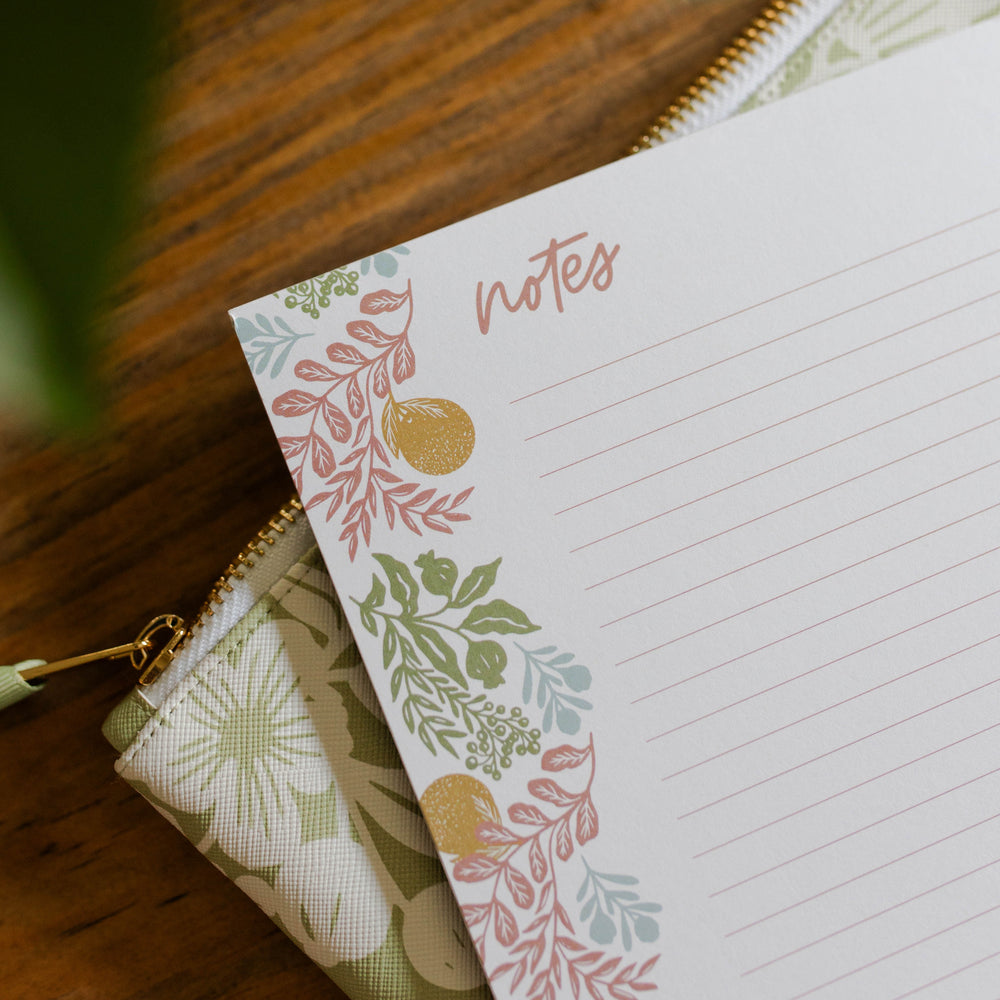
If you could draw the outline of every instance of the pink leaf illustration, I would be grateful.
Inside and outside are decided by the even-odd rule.
[[[534,899],[534,891],[529,881],[519,872],[508,865],[504,869],[505,882],[516,905],[524,909],[530,907]]]
[[[521,838],[513,832],[499,824],[485,820],[477,826],[475,832],[476,839],[487,845],[510,845],[520,843]]]
[[[554,910],[558,919],[569,932],[573,934],[573,928],[568,916],[567,912],[561,904],[556,904]]]
[[[325,397],[323,404],[322,414],[331,434],[336,441],[343,443],[350,439],[351,432],[351,425],[349,420],[342,410]]]
[[[373,388],[376,394],[380,398],[384,398],[387,394],[389,390],[389,379],[387,366],[385,358],[382,358],[375,367],[373,377]]]
[[[528,786],[529,792],[536,797],[557,806],[567,806],[573,804],[576,798],[551,779],[542,778],[529,781]]]
[[[549,818],[539,808],[532,804],[524,803],[514,803],[508,810],[508,814],[513,822],[539,826],[544,826],[549,822]]]
[[[576,821],[577,842],[582,845],[597,836],[599,828],[598,815],[589,794],[584,800],[577,814]]]
[[[567,819],[562,819],[555,829],[554,840],[557,854],[560,859],[564,861],[569,859],[573,852],[573,840],[569,828],[569,823]]]
[[[660,955],[655,955],[647,960],[639,969],[637,973],[637,978],[641,978],[650,972],[659,959]]]
[[[348,323],[346,329],[350,336],[363,342],[376,347],[385,347],[393,343],[396,338],[384,332],[368,320],[356,320]]]
[[[360,306],[361,312],[371,315],[398,309],[407,300],[407,293],[394,293],[385,289],[363,295]]]
[[[503,865],[486,855],[473,854],[461,859],[455,864],[454,875],[457,880],[467,882],[483,881],[498,873]]]
[[[320,404],[320,399],[303,390],[293,389],[280,394],[272,403],[272,410],[276,415],[288,417],[300,416],[311,412]]]
[[[317,476],[321,476],[325,479],[332,475],[337,466],[333,456],[333,450],[319,435],[313,435],[312,452],[313,467]]]
[[[568,745],[562,745],[544,752],[542,760],[542,769],[553,772],[569,768],[575,768],[587,761],[590,753],[589,747],[578,749]]]
[[[490,910],[490,904],[471,904],[469,905],[462,905],[461,910],[464,918],[469,925],[473,925],[478,923],[485,919],[488,915]]]
[[[309,436],[295,436],[293,437],[280,437],[279,442],[283,455],[287,458],[291,458],[301,454],[309,440]]]
[[[329,368],[313,360],[301,360],[295,364],[294,371],[297,377],[307,381],[333,381],[338,378],[337,374]]]
[[[548,864],[544,854],[537,840],[534,840],[529,850],[529,863],[531,872],[534,879],[538,882],[542,882],[548,872]]]
[[[349,411],[354,418],[358,418],[363,414],[365,407],[363,394],[362,394],[357,376],[352,376],[347,385],[346,395]]]
[[[494,925],[497,938],[506,948],[512,945],[517,938],[517,924],[511,911],[499,901],[495,901],[493,905],[494,909]]]
[[[311,497],[305,505],[307,510],[319,505],[334,494],[331,492],[322,492]]]
[[[349,344],[340,342],[336,342],[327,347],[326,352],[330,360],[334,362],[356,365],[365,363],[368,359],[363,353],[353,346]]]
[[[413,351],[407,339],[403,339],[393,354],[393,373],[396,381],[401,382],[411,377],[415,370],[415,359]]]

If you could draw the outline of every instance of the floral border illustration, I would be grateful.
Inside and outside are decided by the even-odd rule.
[[[585,875],[576,895],[579,917],[597,948],[583,941],[559,892],[574,853],[599,835],[599,818],[591,793],[597,767],[592,735],[584,746],[558,745],[541,753],[541,775],[527,782],[531,802],[516,801],[508,807],[506,824],[487,786],[470,774],[442,774],[421,795],[421,805],[440,852],[452,855],[456,882],[468,884],[472,899],[460,899],[463,914],[491,982],[509,977],[512,992],[524,984],[528,1000],[550,1000],[569,995],[597,1000],[631,1000],[656,987],[648,978],[660,955],[631,963],[605,949],[619,938],[625,953],[637,942],[648,945],[658,939],[660,904],[641,900],[635,877],[595,871],[580,855]],[[387,553],[373,553],[378,569],[365,599],[354,598],[364,630],[381,640],[383,669],[390,672],[390,694],[408,730],[436,757],[441,750],[460,759],[459,743],[464,747],[466,769],[500,780],[515,758],[540,754],[543,735],[519,706],[509,707],[486,696],[506,683],[512,654],[520,653],[525,665],[521,693],[526,707],[534,700],[543,712],[546,733],[554,725],[573,734],[580,728],[580,713],[593,707],[578,694],[590,688],[590,670],[552,644],[532,649],[513,640],[541,630],[523,610],[493,593],[502,559],[476,567],[463,577],[454,561],[430,551],[417,556],[411,567]],[[578,791],[552,776],[563,770],[585,778]]]
[[[471,423],[460,407],[443,400],[415,399],[397,404],[391,391],[414,375],[416,364],[409,336],[413,315],[413,293],[409,280],[404,292],[381,289],[362,296],[359,308],[362,316],[346,323],[346,332],[357,343],[335,342],[326,347],[327,361],[308,359],[297,361],[293,371],[300,382],[323,386],[322,393],[295,387],[279,394],[270,405],[276,417],[309,422],[304,432],[279,437],[279,443],[307,509],[324,507],[327,522],[342,514],[340,541],[347,541],[349,558],[355,559],[361,540],[370,545],[373,521],[382,513],[390,531],[398,522],[419,536],[424,529],[451,534],[453,523],[470,519],[462,508],[473,491],[471,486],[454,495],[422,486],[395,473],[390,450],[398,457],[401,449],[395,436],[401,419],[412,414],[424,419],[446,420],[458,410],[467,424],[466,435],[472,434]],[[371,318],[381,315],[401,321],[399,332],[387,332]],[[375,400],[386,400],[380,422],[375,415]],[[307,489],[307,477],[323,484],[317,490]],[[380,440],[377,430],[380,426],[386,441]]]
[[[490,796],[474,834],[481,848],[454,861],[454,879],[477,887],[480,900],[460,905],[484,968],[493,982],[509,976],[512,992],[525,982],[527,1000],[556,1000],[566,983],[575,999],[582,996],[600,1000],[636,1000],[638,994],[657,989],[648,977],[661,956],[655,953],[641,962],[627,962],[621,957],[582,942],[568,910],[559,897],[561,869],[577,850],[597,837],[601,826],[591,792],[597,768],[593,735],[585,746],[562,745],[546,750],[541,759],[542,776],[529,780],[527,788],[534,802],[516,801],[507,808],[508,822],[502,822]],[[580,901],[592,887],[595,895],[585,904],[581,923],[601,905],[596,896],[604,890],[606,907],[620,910],[623,948],[631,952],[634,937],[647,945],[659,937],[659,926],[651,914],[663,909],[659,904],[642,902],[634,890],[617,890],[617,899],[609,904],[605,885],[597,886],[593,869],[583,860],[587,876],[576,898]],[[616,938],[615,927],[591,921],[590,939],[606,945]],[[577,770],[585,775],[582,788],[574,792],[552,774]],[[631,886],[638,882],[633,877],[601,874],[603,880]],[[437,840],[434,814],[431,810],[428,819]]]
[[[491,596],[502,559],[475,567],[461,580],[456,562],[429,551],[415,558],[413,568],[385,553],[372,554],[382,573],[373,573],[371,587],[365,599],[354,598],[365,630],[382,640],[383,668],[389,672],[392,701],[400,703],[403,722],[434,756],[441,750],[464,759],[467,768],[498,780],[516,756],[539,753],[542,731],[548,732],[554,723],[566,733],[575,733],[580,727],[579,711],[591,709],[591,704],[577,695],[591,686],[591,672],[570,653],[559,653],[555,645],[529,651],[510,638],[540,631],[524,611],[502,598]],[[523,656],[524,676],[521,691],[524,707],[534,701],[543,714],[542,728],[534,726],[523,708],[492,701],[486,693],[503,686],[515,650]]]

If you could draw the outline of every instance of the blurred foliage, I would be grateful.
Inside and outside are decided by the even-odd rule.
[[[133,3],[99,0],[5,4],[0,32],[0,211],[0,408],[60,429],[85,428],[94,422],[99,396],[95,368],[96,325],[101,301],[115,275],[116,256],[134,205],[137,156],[150,104],[151,85],[161,47],[162,6],[149,0]]]

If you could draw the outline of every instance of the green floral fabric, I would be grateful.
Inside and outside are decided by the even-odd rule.
[[[113,743],[124,744],[129,728],[139,728],[117,764],[119,772],[252,899],[350,995],[358,999],[390,996],[418,1000],[486,1000],[490,995],[436,853],[321,560],[313,548],[283,578],[150,715],[127,699],[105,728]]]
[[[848,0],[741,107],[742,112],[890,56],[902,50],[1000,14],[999,0]]]

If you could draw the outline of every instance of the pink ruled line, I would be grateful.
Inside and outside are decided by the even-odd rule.
[[[768,921],[821,898],[830,893],[852,884],[949,841],[970,831],[1000,819],[1000,811],[985,818],[867,870],[827,888],[763,916],[751,922],[726,933],[725,937],[729,938],[758,926]]]
[[[913,409],[870,426],[779,464],[731,485],[737,486],[812,456],[924,410],[1000,379],[1000,375],[995,375],[931,401]],[[727,445],[723,445],[647,474],[634,480],[555,512],[555,516],[559,516],[624,490],[709,454]],[[661,515],[657,515],[630,527],[636,527]],[[754,433],[756,434],[773,428],[768,427]],[[604,537],[608,538],[621,532],[616,532]],[[742,438],[728,444],[738,443]],[[715,492],[722,492],[730,486]],[[603,538],[596,541],[606,540]]]
[[[861,351],[888,341],[896,337],[999,295],[999,289],[985,295],[831,357],[808,366],[674,420],[572,461],[557,468],[541,474],[539,478],[543,479],[643,439],[787,381],[845,358]],[[696,374],[749,353],[758,347],[727,357],[688,374]],[[688,375],[681,375],[663,384],[658,388],[668,386],[684,379]]]
[[[975,777],[953,786],[884,817],[810,849],[795,856],[713,892],[709,894],[710,899],[719,896],[787,866],[876,827],[882,824],[987,778],[1000,772],[1000,767],[996,767]]]
[[[785,679],[757,692],[719,707],[711,711],[658,734],[646,742],[675,733],[697,723],[762,696],[789,684],[818,672],[861,653],[867,651],[964,609],[1000,594],[1000,589],[997,589],[884,637],[789,678]]]
[[[812,941],[741,973],[742,976],[748,976],[753,974],[856,928],[877,918],[885,915],[942,889],[957,883],[973,875],[984,871],[1000,863],[1000,858],[996,858],[988,862],[914,895]]]
[[[675,688],[763,650],[767,649],[883,600],[896,595],[936,577],[1000,550],[1000,546],[988,549],[882,594],[860,604],[756,648],[688,676],[633,700],[631,704],[636,704]],[[875,690],[883,685],[879,685],[869,690]],[[659,737],[649,737],[648,742]],[[813,717],[808,715],[804,719]]]
[[[988,336],[959,347],[921,363],[882,378],[837,397],[794,414],[675,463],[660,472],[672,470],[770,431],[867,391],[887,384],[902,377],[1000,337],[1000,330]],[[575,506],[580,506],[591,501],[585,501]]]
[[[769,561],[823,538],[914,500],[922,497],[1000,464],[1000,458],[901,499],[848,521],[827,529],[822,532],[697,584],[671,595],[620,616],[601,625],[600,628],[606,628],[648,611],[753,567]]]
[[[999,248],[986,253],[846,309],[769,340],[706,365],[593,410],[525,438],[528,442],[639,398],[677,383],[693,375],[699,374],[787,339],[800,333],[862,309],[870,305],[919,286],[947,274],[954,272],[1000,253]],[[975,304],[969,301],[958,308]]]
[[[914,758],[806,805],[719,844],[693,855],[693,860],[706,856],[817,807],[913,765],[937,755],[1000,727],[1000,723],[995,723]],[[949,700],[898,721],[802,763],[764,781],[756,783],[755,787],[828,757],[929,713],[1000,682],[999,678]],[[681,819],[694,814],[693,812],[677,818]]]
[[[1000,212],[1000,208],[996,208],[921,237],[911,242],[861,261],[722,316],[622,356],[614,358],[595,367],[562,379],[510,401],[511,406],[561,386],[670,343],[681,338],[744,314],[748,312],[857,269],[978,221]]]
[[[727,529],[657,558],[644,565],[648,565],[747,525],[872,474],[1000,421],[1000,417],[996,417],[979,424],[848,478],[797,500]],[[816,450],[695,498],[571,549],[572,554],[679,511],[707,499],[711,498],[826,449],[860,436],[886,424],[913,414],[913,410],[837,441]],[[586,589],[592,589],[617,579],[622,573],[591,585]],[[952,397],[947,396],[918,408],[923,410]]]
[[[1000,416],[970,428],[859,473],[800,498],[664,554],[656,557],[646,562],[585,587],[586,590],[591,590],[694,548],[709,541],[715,540],[731,532],[750,525],[775,514],[785,511],[793,507],[895,465],[995,423],[1000,421]],[[596,543],[591,542],[571,550],[571,553]],[[701,497],[680,506],[688,506],[707,497]],[[714,491],[710,496],[723,491]],[[671,513],[681,508],[673,508]],[[629,529],[621,529],[617,534]]]
[[[903,994],[897,996],[892,1000],[903,1000],[931,987],[945,981],[970,969],[978,966],[994,958],[1000,957],[1000,950],[998,950],[929,982],[915,988]]]
[[[828,712],[913,676],[951,658],[992,640],[1000,637],[1000,632],[971,646],[913,669],[799,718],[718,753],[712,755],[686,767],[666,775],[662,780],[668,780],[679,776],[722,758],[803,723],[814,719]],[[659,737],[651,737],[645,742],[652,742]],[[971,557],[966,563],[982,556]],[[991,552],[1000,550],[998,545]]]
[[[931,536],[956,525],[1000,507],[998,502],[947,523],[915,537],[882,550],[846,566],[814,579],[753,605],[697,628],[618,662],[615,666],[622,666],[671,645],[779,600],[835,576]]]
[[[790,1000],[800,1000],[872,967],[926,943],[949,932],[995,912],[1000,910],[1000,903],[968,917],[867,963],[820,984],[794,996]]]

